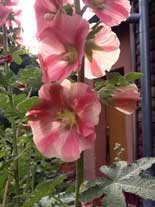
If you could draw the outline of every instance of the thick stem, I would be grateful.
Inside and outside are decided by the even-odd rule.
[[[81,205],[79,199],[79,193],[80,185],[82,184],[83,180],[83,170],[84,156],[82,152],[80,159],[78,161],[77,159],[76,166],[76,178],[75,193],[75,207],[80,207]]]
[[[75,207],[80,207],[81,205],[79,199],[79,195],[80,185],[82,184],[84,177],[83,169],[84,163],[84,156],[82,152],[80,159],[76,161],[76,176],[75,193]],[[79,73],[78,74],[78,79],[77,77],[78,82],[84,82],[84,57],[83,59],[81,69]],[[75,10],[76,14],[82,15],[80,4],[80,0],[74,0],[74,2]]]
[[[76,179],[75,194],[76,198],[75,196],[75,207],[80,207],[81,205],[80,206],[79,195],[80,186],[83,182],[84,178],[84,171],[83,173],[84,169],[83,170],[84,162],[84,153],[82,153],[80,158],[81,159],[77,160],[76,165]],[[80,72],[78,74],[78,82],[84,82],[84,57],[83,60]]]
[[[74,0],[75,12],[77,14],[81,15],[81,9],[80,4],[80,0]]]

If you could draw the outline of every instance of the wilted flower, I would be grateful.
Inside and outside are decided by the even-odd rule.
[[[39,96],[41,100],[40,104],[34,108],[26,114],[29,119],[30,124],[32,129],[34,142],[38,150],[45,156],[50,158],[52,157],[56,157],[60,158],[64,161],[71,162],[78,159],[80,157],[80,153],[84,150],[91,148],[96,137],[95,133],[94,126],[98,123],[101,106],[97,96],[89,87],[89,86],[83,83],[72,83],[66,79],[61,85],[57,84],[44,84],[41,88],[39,92]]]
[[[120,111],[126,114],[132,114],[136,108],[137,104],[137,102],[141,100],[140,95],[140,94],[136,85],[134,84],[130,84],[126,86],[116,87],[116,89],[113,95],[112,96],[113,103],[115,108]]]
[[[100,27],[99,31],[95,33],[92,37],[88,38],[86,43],[85,50],[86,57],[85,60],[85,74],[86,78],[91,79],[101,77],[105,75],[105,71],[109,71],[114,64],[115,64],[119,57],[120,51],[119,47],[120,45],[119,41],[115,33],[111,31],[111,28],[107,26],[103,25],[105,26]]]
[[[109,26],[114,26],[118,25],[123,21],[125,21],[128,17],[129,16],[131,7],[130,4],[129,0],[83,0],[83,1],[88,7],[92,8],[92,9],[96,14],[103,22],[105,24]]]
[[[43,82],[58,81],[62,81],[67,77],[74,71],[80,70],[81,65],[82,61],[85,41],[88,34],[88,22],[80,17],[82,16],[76,15],[70,16],[65,14],[61,14],[57,20],[57,26],[53,28],[50,27],[43,31],[39,37],[40,41],[39,55],[38,55],[41,65],[43,72]]]

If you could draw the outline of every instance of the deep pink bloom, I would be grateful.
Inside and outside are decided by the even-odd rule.
[[[38,150],[45,156],[50,158],[53,157],[61,158],[64,161],[71,162],[78,159],[80,156],[81,151],[91,148],[94,142],[96,135],[95,136],[94,126],[98,123],[101,106],[97,96],[89,87],[89,86],[83,83],[72,83],[66,79],[61,85],[57,84],[46,84],[42,86],[39,92],[39,96],[41,100],[41,103],[26,114],[29,119],[29,123],[32,129],[34,142]]]
[[[11,12],[10,9],[5,6],[1,5],[0,6],[0,27],[4,24],[5,24],[10,13]]]
[[[61,11],[63,5],[63,1],[61,0],[36,0],[34,6],[36,16],[37,24],[37,34],[38,34],[44,30],[45,28],[53,25],[55,21],[54,21],[60,12],[60,9]]]
[[[80,17],[82,16],[76,15],[70,16],[65,14],[61,14],[57,20],[57,26],[53,28],[49,27],[41,33],[39,37],[40,39],[39,58],[43,72],[43,82],[58,81],[62,81],[67,77],[74,71],[79,70],[82,62],[84,46],[86,38],[88,34],[89,27],[88,22]]]
[[[129,0],[83,0],[84,3],[89,7],[93,9],[93,10],[96,14],[103,22],[105,24],[109,26],[115,26],[120,24],[121,22],[126,20],[130,14],[130,10],[131,8]]]
[[[136,85],[134,84],[130,84],[130,85],[122,87],[117,87],[113,95],[112,94],[112,99],[114,103],[115,108],[120,111],[126,114],[132,114],[136,108],[137,104],[137,102],[141,100],[140,95],[140,94]]]
[[[85,62],[85,74],[86,78],[91,79],[101,77],[105,75],[105,71],[109,71],[114,64],[115,64],[119,57],[120,51],[119,46],[120,44],[118,39],[115,33],[111,31],[111,28],[107,26],[103,26],[103,27],[100,31],[95,34],[95,37],[87,40],[85,50],[86,55]]]
[[[7,54],[5,55],[1,55],[0,58],[0,64],[7,63],[11,63],[13,60],[13,58],[11,54]]]

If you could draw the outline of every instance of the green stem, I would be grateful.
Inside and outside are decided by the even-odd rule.
[[[75,207],[80,207],[81,205],[80,206],[79,195],[80,185],[82,184],[83,180],[83,172],[84,156],[82,152],[80,159],[78,161],[77,159],[76,166],[76,177],[75,192]]]
[[[57,197],[53,195],[52,196],[58,203],[59,201],[59,204],[63,207],[69,207],[69,206],[65,204],[65,203],[61,201],[62,200]]]
[[[12,118],[11,119],[11,125],[13,133],[13,157],[17,157],[18,155],[17,141],[16,128],[15,117],[14,119],[15,112],[15,108],[13,98],[13,91],[11,86],[8,86],[8,95],[10,103],[11,110],[11,114]],[[19,195],[19,176],[18,163],[18,159],[15,159],[14,162],[15,166],[14,164],[15,169],[14,172],[15,184],[16,196]],[[6,25],[4,23],[3,30],[3,47],[5,52],[7,52],[9,51],[8,44],[8,37]],[[9,73],[10,71],[10,70],[7,63],[4,64],[6,65],[4,65],[6,73]],[[16,207],[19,207],[19,198],[16,198]],[[6,4],[5,0],[3,2],[4,6]]]
[[[76,161],[76,175],[75,192],[75,207],[80,207],[81,205],[79,199],[79,193],[80,187],[83,181],[84,177],[83,169],[84,163],[84,155],[85,154],[81,153],[80,159]],[[78,82],[84,82],[84,56],[83,59],[81,69],[79,73],[78,74]],[[82,15],[81,13],[80,0],[74,0],[74,2],[75,10],[76,14]]]
[[[81,9],[80,4],[80,0],[74,0],[75,12],[77,14],[81,15]]]
[[[15,112],[15,108],[13,98],[12,88],[10,86],[9,90],[10,96],[9,94],[9,99],[11,108],[12,116],[11,125],[13,132],[13,157],[17,157],[18,155],[17,139],[16,132],[16,125],[14,116]],[[19,195],[19,172],[18,159],[15,159],[14,162],[15,166],[14,164],[15,168],[14,172],[15,184],[16,196]],[[16,198],[16,207],[19,207],[19,198]]]

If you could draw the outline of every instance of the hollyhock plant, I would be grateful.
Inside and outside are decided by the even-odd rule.
[[[47,27],[54,25],[55,20],[63,6],[63,1],[61,0],[36,0],[34,6],[35,13],[37,22],[37,34],[38,34],[44,30]]]
[[[129,16],[131,7],[130,4],[129,0],[83,0],[83,1],[88,7],[92,8],[92,9],[96,14],[103,22],[105,24],[111,27],[114,26],[119,25],[121,22],[126,20]]]
[[[8,17],[11,11],[10,9],[5,6],[1,5],[0,6],[0,27],[4,24],[5,24]]]
[[[61,85],[59,84],[43,84],[39,92],[39,96],[41,100],[39,104],[26,114],[29,120],[29,123],[32,129],[34,142],[38,150],[45,156],[49,158],[54,157],[61,158],[63,161],[70,162],[74,161],[80,158],[80,153],[84,150],[91,148],[93,144],[95,139],[95,135],[94,126],[98,123],[101,106],[97,96],[89,87],[89,86],[83,83],[72,83],[68,80],[64,80]]]
[[[103,25],[105,26],[102,25],[99,30],[96,34],[89,38],[87,40],[85,48],[85,52],[86,56],[85,61],[85,77],[89,79],[92,79],[104,76],[105,75],[105,71],[109,71],[111,68],[113,64],[115,64],[119,57],[120,52],[119,45],[120,47],[120,43],[115,33],[111,31],[111,28],[107,26]]]
[[[112,96],[113,103],[115,108],[120,111],[126,114],[131,114],[135,111],[137,104],[137,102],[141,100],[140,95],[140,94],[136,85],[134,84],[130,84],[126,86],[116,87],[116,88]]]
[[[82,61],[85,41],[88,34],[89,26],[87,21],[81,18],[81,16],[77,15],[70,16],[65,14],[61,14],[57,20],[57,26],[53,28],[50,27],[45,30],[39,36],[40,42],[39,53],[38,55],[43,73],[43,82],[58,81],[62,81],[67,77],[74,71],[80,70],[81,65]]]

